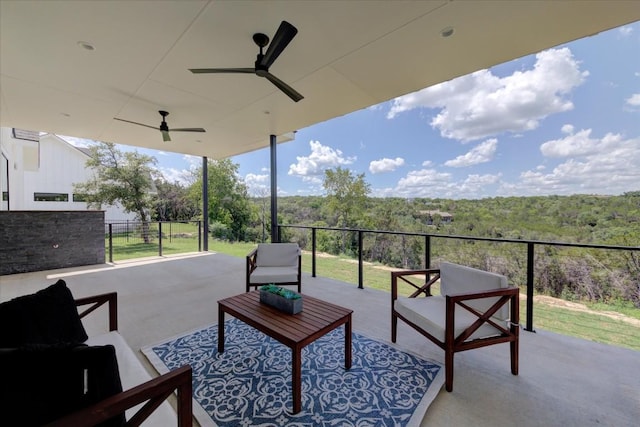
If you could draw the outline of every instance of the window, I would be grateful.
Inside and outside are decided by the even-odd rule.
[[[35,192],[34,195],[34,201],[47,201],[64,202],[68,202],[68,193],[47,193]]]
[[[78,194],[74,193],[72,197],[74,203],[75,202],[86,202],[86,196],[83,194]]]

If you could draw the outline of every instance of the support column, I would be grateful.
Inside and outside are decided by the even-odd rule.
[[[208,212],[208,158],[203,156],[202,161],[202,196],[203,206],[202,210],[203,214],[203,251],[208,251],[208,237],[209,233]]]
[[[270,135],[270,155],[271,163],[270,161],[271,195],[271,242],[275,243],[279,242],[277,226],[278,221],[277,218],[277,163],[276,159],[277,143],[277,139],[275,135]]]

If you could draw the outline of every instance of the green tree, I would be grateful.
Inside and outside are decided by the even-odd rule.
[[[149,213],[153,206],[153,177],[159,173],[153,168],[157,162],[154,157],[141,154],[136,151],[130,152],[123,152],[117,149],[115,144],[100,142],[90,147],[90,156],[86,163],[87,167],[95,171],[93,178],[86,182],[74,184],[74,191],[83,195],[89,207],[99,209],[104,205],[120,204],[125,212],[135,213],[143,225],[142,235],[145,243],[149,243]]]
[[[193,202],[189,195],[187,188],[178,183],[172,183],[168,182],[163,179],[156,179],[154,182],[157,193],[153,207],[152,218],[159,221],[172,221],[191,220],[197,217],[200,212],[200,207]]]
[[[330,213],[334,218],[335,225],[346,228],[357,226],[358,222],[364,218],[364,214],[367,206],[367,196],[370,191],[370,185],[364,180],[364,174],[355,175],[349,170],[338,167],[335,169],[326,169],[323,186],[327,194],[327,207]],[[346,236],[343,232],[342,239],[342,251],[345,251]]]
[[[246,185],[238,175],[238,166],[229,159],[216,160],[208,159],[208,222],[215,224],[218,236],[234,240],[244,239],[245,231],[251,220],[251,209]],[[200,168],[196,173],[195,181],[191,186],[189,190],[190,197],[197,205],[201,205],[202,185],[202,169]]]

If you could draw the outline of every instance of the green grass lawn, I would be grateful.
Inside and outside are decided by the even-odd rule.
[[[536,301],[534,305],[534,330],[541,329],[603,343],[620,346],[640,351],[640,328],[622,320],[613,319],[598,313],[604,311],[617,311],[640,320],[640,310],[634,308],[624,307],[620,310],[615,309],[619,307],[600,304],[585,312],[570,310]],[[316,276],[327,277],[357,286],[358,282],[358,264],[351,259],[328,256],[316,256]],[[122,242],[118,245],[114,244],[114,261],[158,255],[158,240],[150,244],[135,242]],[[363,286],[390,292],[390,271],[383,267],[365,263],[363,270]],[[243,258],[257,245],[250,243],[232,243],[210,239],[208,250]],[[163,251],[165,255],[198,251],[198,238],[163,238]],[[310,253],[304,251],[302,265],[303,272],[311,273],[312,260]],[[526,301],[522,297],[520,317],[522,326],[526,321]],[[400,292],[406,295],[409,291],[409,285]],[[440,291],[436,285],[433,293],[436,294]]]

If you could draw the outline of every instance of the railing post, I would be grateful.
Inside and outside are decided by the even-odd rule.
[[[312,228],[312,277],[316,277],[316,227]]]
[[[202,251],[202,230],[201,225],[202,225],[200,220],[197,221],[198,229],[198,250],[199,252]]]
[[[158,223],[158,232],[159,250],[159,256],[162,256],[162,223],[160,220]]]
[[[429,235],[425,235],[425,269],[430,269],[431,267],[431,236]],[[425,281],[425,283],[429,282],[430,278],[431,280],[430,274],[426,274]],[[431,288],[426,289],[426,295],[431,297]]]
[[[358,230],[358,288],[363,290],[363,234],[362,230]]]
[[[531,332],[535,332],[533,328],[533,315],[534,271],[534,243],[530,242],[527,245],[527,296],[526,305],[527,309],[526,320],[526,325],[525,330]]]
[[[110,223],[108,224],[109,236],[109,262],[112,263],[113,261],[113,251],[112,232],[112,223]]]
[[[425,269],[427,269],[431,268],[431,236],[429,235],[425,235]]]

